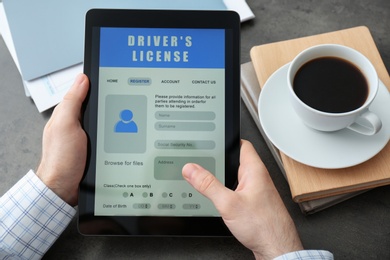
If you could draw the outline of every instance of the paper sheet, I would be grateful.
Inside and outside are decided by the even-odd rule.
[[[248,5],[245,0],[223,0],[224,3],[228,10],[233,10],[237,12],[239,14],[241,22],[244,22],[249,20],[255,18],[255,16]]]
[[[26,85],[37,108],[40,113],[58,104],[63,98],[67,91],[68,91],[77,75],[83,71],[83,64],[78,64],[60,71],[56,72],[40,78],[30,81],[25,82]]]

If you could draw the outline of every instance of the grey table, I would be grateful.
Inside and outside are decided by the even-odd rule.
[[[258,152],[264,161],[287,207],[295,222],[305,247],[309,249],[326,249],[332,251],[337,259],[390,259],[390,187],[377,188],[314,215],[304,216],[297,205],[291,199],[288,186],[249,113],[243,104],[242,109],[242,137],[253,142]],[[249,51],[251,46],[364,25],[369,27],[388,70],[390,69],[390,0],[367,0],[319,1],[299,0],[295,1],[281,0],[247,0],[257,18],[242,25],[242,38],[241,63],[250,61]],[[119,259],[123,258],[148,259],[246,259],[253,258],[252,254],[233,238],[171,238],[84,237],[78,234],[75,219],[45,256],[44,259]],[[35,169],[39,162],[41,151],[41,137],[43,128],[52,111],[39,114],[31,100],[25,97],[20,76],[14,63],[2,39],[0,40],[0,194],[2,194],[31,168]]]

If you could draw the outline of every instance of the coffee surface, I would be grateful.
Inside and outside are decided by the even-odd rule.
[[[342,113],[355,110],[364,104],[368,95],[368,84],[366,78],[358,68],[348,61],[334,57],[323,57],[309,61],[300,68],[296,74],[293,83],[293,87],[296,94],[304,103],[313,108],[324,112],[335,113]]]

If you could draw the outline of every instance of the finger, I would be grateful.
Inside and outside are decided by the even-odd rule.
[[[242,139],[241,142],[240,160],[240,164],[257,163],[259,163],[263,165],[263,163],[260,158],[258,154],[253,146],[251,142]]]
[[[67,113],[70,118],[79,118],[80,116],[81,108],[84,101],[87,95],[88,91],[89,84],[88,77],[84,74],[79,74],[76,78],[73,84],[63,99],[59,106],[62,111],[63,112]]]
[[[224,199],[229,195],[229,190],[213,175],[208,171],[199,165],[191,163],[189,163],[184,166],[182,170],[183,176],[196,190],[209,199],[217,206],[220,202],[221,198]]]
[[[254,187],[258,185],[266,179],[267,180],[269,176],[268,172],[265,166],[252,144],[249,141],[243,140],[241,141],[240,160],[240,165],[238,173],[238,180],[239,184],[238,189],[239,190],[243,187]]]
[[[88,77],[84,74],[79,74],[75,79],[75,80],[72,86],[67,93],[64,98],[64,100],[72,100],[77,101],[82,103],[84,100],[86,96],[88,89]]]

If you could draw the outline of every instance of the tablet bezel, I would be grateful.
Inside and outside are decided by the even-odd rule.
[[[99,27],[151,28],[216,28],[225,29],[226,34],[225,39],[225,94],[225,171],[226,186],[233,190],[237,182],[237,172],[239,164],[240,132],[240,46],[239,41],[240,21],[237,13],[230,11],[195,11],[173,10],[143,10],[93,9],[86,14],[85,35],[84,72],[90,79],[90,89],[84,107],[83,125],[88,137],[88,150],[87,163],[83,179],[80,184],[79,203],[79,217],[78,226],[80,234],[89,235],[125,235],[148,236],[227,236],[231,235],[221,217],[183,217],[173,216],[169,217],[155,216],[94,216],[94,199],[96,155],[97,96],[99,59],[97,54],[99,50],[99,39],[93,39],[92,31]]]

